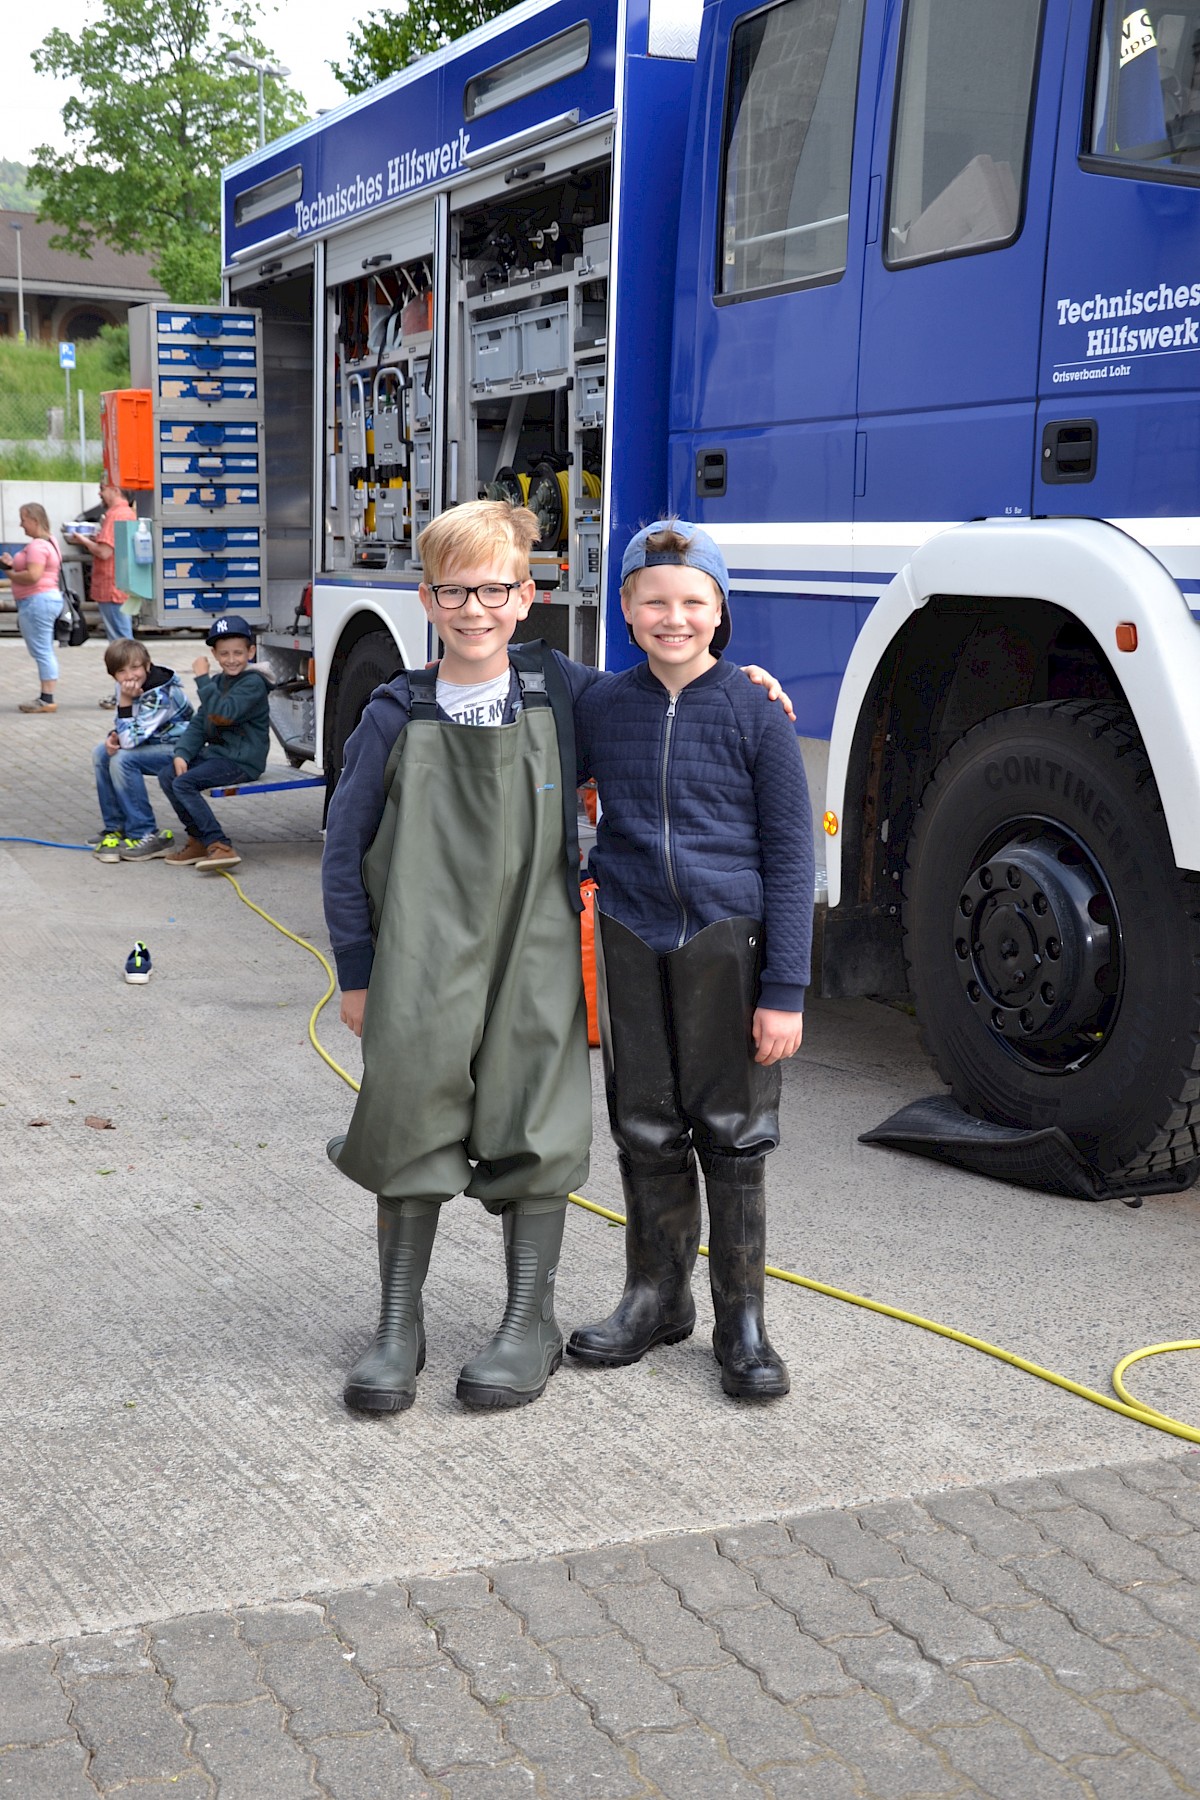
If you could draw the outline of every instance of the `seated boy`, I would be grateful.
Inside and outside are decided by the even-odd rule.
[[[118,686],[117,708],[113,727],[92,754],[103,832],[93,852],[101,862],[140,861],[166,857],[174,842],[171,830],[158,831],[144,779],[170,765],[192,711],[177,673],[153,662],[146,645],[131,638],[115,638],[105,646],[104,664]]]
[[[193,867],[202,871],[232,868],[242,861],[203,795],[205,789],[243,784],[257,779],[265,768],[269,750],[269,681],[251,666],[255,647],[252,627],[239,615],[225,615],[215,619],[205,639],[215,655],[221,674],[213,675],[207,656],[193,661],[200,706],[176,746],[171,765],[158,776],[165,795],[188,833],[185,844],[164,857],[168,865]]]
[[[340,1017],[363,1038],[363,1080],[347,1135],[329,1145],[339,1170],[376,1195],[382,1301],[376,1337],[348,1374],[344,1396],[350,1407],[392,1412],[410,1407],[426,1352],[421,1295],[442,1204],[462,1191],[502,1216],[508,1296],[500,1328],[458,1376],[458,1398],[474,1407],[514,1407],[538,1398],[562,1358],[562,1337],[554,1318],[553,1289],[569,1192],[586,1177],[591,1129],[589,1071],[579,949],[579,881],[571,691],[594,674],[559,661],[540,643],[510,651],[510,639],[535,600],[528,555],[540,528],[529,510],[484,500],[459,506],[435,519],[421,534],[422,603],[445,650],[437,669],[403,673],[375,692],[347,746],[345,766],[330,804],[323,871],[325,909],[343,994]]]
[[[810,958],[813,885],[812,822],[799,746],[789,721],[721,655],[729,641],[728,572],[714,540],[693,525],[664,520],[636,534],[622,561],[622,608],[631,633],[648,660],[582,697],[576,709],[580,765],[596,776],[603,811],[590,864],[597,879],[597,985],[610,1124],[619,1149],[627,1213],[625,1291],[610,1318],[572,1333],[569,1352],[603,1366],[635,1363],[652,1347],[688,1338],[696,1322],[690,1282],[701,1230],[697,1156],[705,1176],[709,1216],[709,1270],[716,1320],[713,1340],[724,1392],[736,1398],[772,1398],[788,1392],[788,1371],[766,1336],[763,1314],[765,1247],[765,1156],[779,1141],[780,1061],[799,1049]]]

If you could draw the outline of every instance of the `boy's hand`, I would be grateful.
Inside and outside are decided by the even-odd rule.
[[[187,771],[188,765],[186,760],[178,755],[173,758],[173,770],[176,776],[181,775]]]
[[[356,990],[343,990],[340,1012],[341,1022],[361,1039],[367,991],[365,988]]]
[[[115,730],[108,732],[105,741],[105,746],[107,753],[111,756],[117,753],[120,748],[120,744],[118,736]]]
[[[804,1014],[760,1007],[755,1010],[753,1021],[753,1038],[756,1050],[755,1063],[765,1066],[792,1057],[801,1046]]]
[[[780,702],[790,722],[795,723],[795,712],[789,696],[782,688],[777,678],[758,665],[743,665],[743,671],[751,681],[766,688],[768,699],[773,702]]]
[[[199,656],[193,660],[192,669],[193,675],[200,676],[210,673],[210,664],[209,659],[205,656]]]

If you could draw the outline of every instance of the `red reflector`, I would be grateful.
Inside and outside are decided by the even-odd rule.
[[[1138,636],[1136,624],[1130,622],[1122,622],[1116,626],[1115,637],[1118,650],[1124,652],[1132,652],[1136,650],[1138,645]]]

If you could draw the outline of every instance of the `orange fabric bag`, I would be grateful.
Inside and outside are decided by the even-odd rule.
[[[581,917],[581,948],[589,1046],[596,1047],[600,1044],[597,1003],[594,900],[597,883],[589,877],[580,884],[583,909]]]

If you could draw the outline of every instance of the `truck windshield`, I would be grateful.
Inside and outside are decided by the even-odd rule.
[[[1126,0],[1106,0],[1095,76],[1090,147],[1094,155],[1162,168],[1200,169],[1200,5],[1131,7]]]

